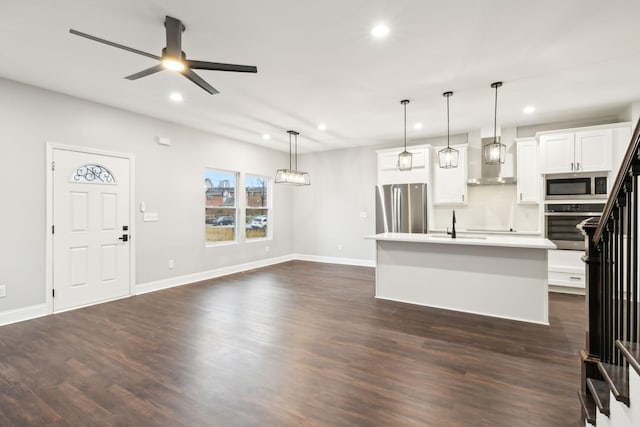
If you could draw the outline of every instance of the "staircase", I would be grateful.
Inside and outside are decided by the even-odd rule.
[[[582,382],[578,394],[582,409],[582,417],[586,425],[607,426],[613,427],[640,426],[640,324],[639,320],[640,296],[638,265],[640,258],[640,246],[638,242],[640,226],[638,219],[640,208],[638,201],[640,166],[639,150],[640,146],[640,120],[637,125],[605,207],[602,216],[585,221],[580,226],[585,237],[586,254],[583,258],[586,264],[586,345],[581,354]]]

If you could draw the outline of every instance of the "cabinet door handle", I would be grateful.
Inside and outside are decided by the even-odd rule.
[[[573,172],[574,168],[574,162],[571,162],[571,169]]]
[[[570,276],[570,279],[575,280],[580,280],[583,278],[576,276]]]
[[[523,196],[521,191],[520,196],[520,201],[522,201]]]
[[[580,170],[580,162],[577,162],[576,165],[576,170]]]
[[[463,203],[464,201],[464,193],[461,198],[462,200]]]

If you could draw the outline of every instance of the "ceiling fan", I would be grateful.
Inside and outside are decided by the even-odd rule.
[[[257,68],[253,66],[240,65],[191,60],[187,59],[186,55],[182,50],[182,32],[186,29],[181,21],[167,15],[165,19],[166,39],[167,43],[160,56],[155,55],[100,38],[72,29],[70,29],[70,33],[79,36],[111,46],[122,49],[160,61],[161,63],[152,67],[125,77],[126,79],[135,80],[158,72],[167,69],[179,72],[188,79],[212,95],[220,92],[218,91],[193,71],[195,69],[225,71],[252,73],[257,73]]]

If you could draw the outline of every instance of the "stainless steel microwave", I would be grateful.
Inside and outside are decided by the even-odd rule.
[[[557,175],[547,175],[545,179],[545,200],[560,200],[583,199],[607,199],[607,176],[602,174],[559,174]]]

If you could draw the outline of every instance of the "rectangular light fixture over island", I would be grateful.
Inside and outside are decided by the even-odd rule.
[[[289,138],[289,169],[278,169],[274,180],[276,184],[281,183],[285,183],[304,186],[305,185],[310,185],[310,177],[309,173],[297,170],[297,137],[299,133],[292,130],[288,130]],[[295,139],[295,156],[292,167],[292,135]]]

